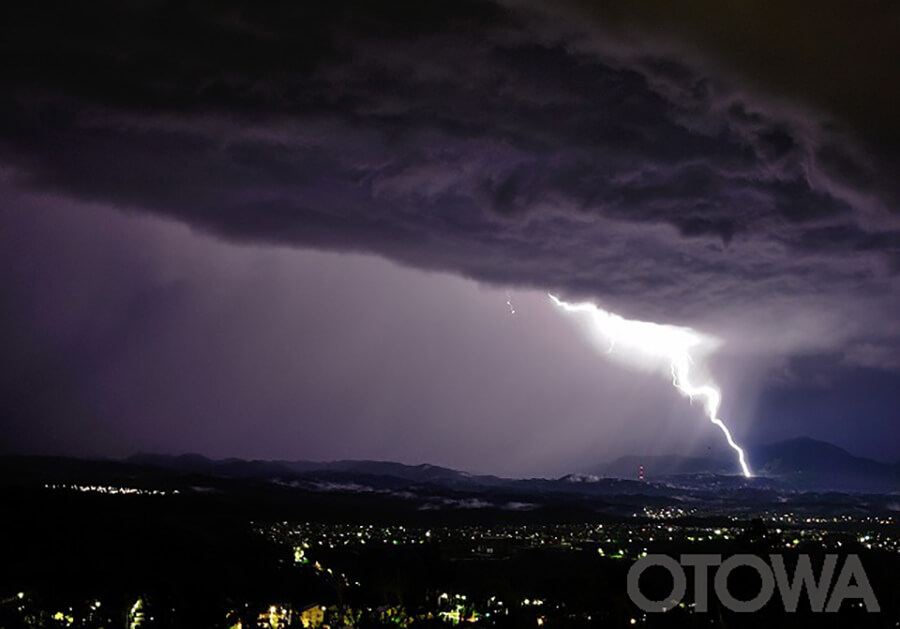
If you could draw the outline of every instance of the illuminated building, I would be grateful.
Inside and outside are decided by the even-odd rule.
[[[305,607],[299,612],[298,617],[302,626],[305,628],[321,627],[324,623],[325,607],[317,604],[313,604]]]

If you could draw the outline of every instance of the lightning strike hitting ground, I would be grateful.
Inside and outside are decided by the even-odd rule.
[[[568,313],[580,313],[589,316],[589,332],[602,336],[609,344],[608,353],[621,344],[643,354],[659,356],[668,360],[675,388],[692,401],[696,396],[703,399],[705,412],[710,421],[722,431],[729,446],[737,453],[740,466],[745,477],[752,476],[745,459],[744,451],[734,440],[727,426],[718,416],[721,399],[720,391],[711,383],[696,385],[690,381],[692,361],[690,349],[710,340],[688,328],[627,319],[604,310],[590,303],[567,303],[550,294],[550,298],[556,306]]]

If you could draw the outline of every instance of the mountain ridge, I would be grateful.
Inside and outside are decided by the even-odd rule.
[[[724,478],[737,476],[733,462],[716,458],[670,455],[645,457],[630,455],[555,479],[539,478],[507,478],[491,475],[479,475],[427,463],[409,464],[392,461],[343,459],[334,461],[213,459],[197,454],[173,455],[138,453],[125,459],[126,462],[174,470],[240,478],[274,477],[291,478],[302,476],[337,478],[359,476],[393,478],[408,482],[449,486],[500,486],[528,482],[540,484],[556,481],[588,483],[603,480],[637,480],[638,465],[643,465],[647,481],[691,480],[700,483],[704,477]],[[897,491],[900,487],[900,462],[892,464],[854,455],[834,444],[804,437],[747,448],[747,455],[756,478],[774,480],[801,489],[834,489],[854,491]]]

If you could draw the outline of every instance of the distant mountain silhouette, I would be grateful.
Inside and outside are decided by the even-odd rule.
[[[900,464],[885,463],[853,455],[833,444],[808,438],[797,438],[781,442],[752,448],[749,453],[749,459],[755,474],[779,477],[800,488],[833,489],[859,491],[900,491]]]
[[[193,453],[179,456],[139,453],[129,458],[127,462],[183,471],[239,478],[317,476],[325,475],[330,478],[336,475],[360,475],[376,477],[389,477],[414,482],[447,485],[495,484],[502,479],[492,476],[479,476],[443,467],[427,464],[411,465],[388,461],[358,460],[343,460],[326,462],[304,461],[273,461],[230,459],[214,460]]]
[[[370,485],[395,486],[399,483],[412,483],[450,488],[526,487],[550,491],[601,493],[610,490],[631,492],[643,487],[646,492],[654,482],[690,484],[696,486],[721,487],[739,480],[735,461],[713,458],[669,456],[625,456],[587,470],[585,474],[571,474],[558,479],[507,479],[485,475],[474,475],[444,467],[425,464],[411,465],[388,461],[348,460],[325,462],[306,461],[214,460],[195,454],[179,455],[137,454],[127,459],[128,463],[177,471],[238,479],[301,480],[334,483],[362,481]],[[747,454],[753,473],[760,480],[769,479],[780,487],[819,491],[900,492],[900,464],[889,464],[855,456],[832,444],[807,438],[799,438],[747,449]],[[639,465],[644,465],[647,484],[624,485],[608,482],[614,479],[636,481]]]
[[[900,491],[900,464],[884,463],[853,455],[833,444],[808,438],[798,438],[749,448],[747,454],[751,469],[756,476],[776,479],[796,489],[889,492]],[[589,473],[605,477],[636,478],[639,466],[644,464],[646,480],[651,481],[686,475],[709,474],[737,474],[735,461],[698,457],[662,456],[625,456],[608,463],[595,466]]]
[[[243,460],[233,458],[221,460],[213,460],[198,454],[170,455],[139,453],[128,458],[126,462],[142,465],[158,467],[173,470],[219,476],[239,478],[275,477],[291,474],[291,469],[278,461]]]

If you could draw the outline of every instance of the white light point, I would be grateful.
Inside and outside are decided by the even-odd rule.
[[[507,298],[506,303],[509,309],[510,315],[515,315],[516,311],[512,303],[511,298],[511,294],[509,290],[506,291],[506,296]]]
[[[692,401],[696,398],[702,398],[705,412],[710,421],[720,429],[730,447],[736,452],[743,475],[748,478],[752,477],[743,449],[735,442],[728,427],[718,416],[721,400],[721,392],[711,383],[696,385],[690,381],[692,363],[690,349],[713,340],[688,328],[628,319],[602,309],[589,302],[573,303],[565,302],[550,294],[550,298],[555,305],[566,312],[587,315],[590,333],[599,335],[609,343],[608,352],[619,346],[630,348],[641,354],[665,358],[669,362],[674,387]]]

